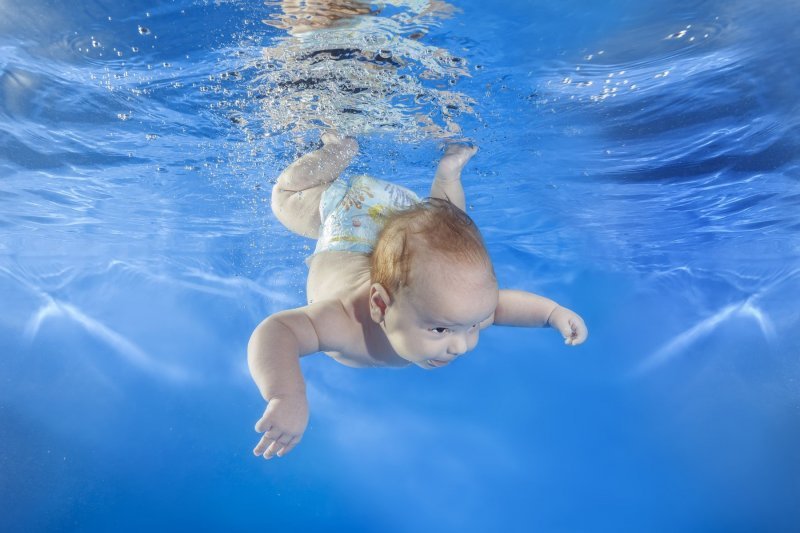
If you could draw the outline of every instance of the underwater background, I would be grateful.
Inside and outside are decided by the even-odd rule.
[[[0,531],[287,530],[398,531],[797,531],[800,526],[800,108],[798,2],[721,0],[561,1],[398,0],[384,3],[215,1],[0,1]],[[324,128],[357,135],[362,151],[347,174],[368,173],[426,193],[445,143],[472,142],[481,148],[463,175],[469,213],[483,231],[501,286],[543,293],[583,315],[591,333],[585,345],[569,348],[555,331],[491,327],[471,354],[443,370],[348,369],[321,355],[302,359],[312,417],[302,443],[287,457],[267,462],[251,454],[264,404],[246,369],[245,350],[252,328],[268,314],[305,303],[305,264],[314,242],[289,234],[270,214],[269,190],[283,167],[316,145]]]

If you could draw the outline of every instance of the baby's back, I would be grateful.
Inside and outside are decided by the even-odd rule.
[[[370,279],[369,256],[360,253],[341,251],[325,251],[314,254],[309,261],[309,272],[307,280],[307,294],[308,304],[328,299],[346,299],[362,288],[368,288]]]

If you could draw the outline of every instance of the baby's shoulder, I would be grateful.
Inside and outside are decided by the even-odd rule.
[[[359,368],[383,366],[406,366],[407,362],[401,365],[390,362],[396,359],[385,338],[375,330],[380,328],[370,319],[368,292],[358,291],[347,298],[326,300],[320,302],[319,326],[320,330],[320,350],[340,363],[347,366]]]
[[[331,298],[313,302],[304,308],[307,316],[313,326],[319,340],[320,351],[348,351],[354,344],[359,344],[363,338],[363,332],[357,319],[355,310],[346,302],[338,298]]]

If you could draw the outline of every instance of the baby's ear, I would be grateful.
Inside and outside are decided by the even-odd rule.
[[[369,295],[369,302],[370,316],[374,322],[379,323],[383,321],[385,316],[386,310],[391,303],[391,298],[385,288],[380,283],[373,283],[370,288]]]

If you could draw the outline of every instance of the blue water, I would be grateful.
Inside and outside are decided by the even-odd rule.
[[[253,326],[272,312],[304,303],[305,257],[313,243],[289,234],[270,214],[267,191],[282,167],[315,144],[319,129],[281,113],[300,88],[278,82],[292,65],[264,63],[264,49],[279,50],[287,32],[267,24],[281,9],[258,2],[0,1],[0,531],[280,530],[409,531],[797,531],[800,527],[800,82],[798,2],[696,0],[627,2],[459,1],[452,17],[423,19],[419,44],[457,56],[465,70],[425,79],[423,61],[399,40],[387,43],[424,99],[400,88],[365,111],[326,115],[331,125],[358,135],[363,152],[350,172],[369,172],[425,192],[443,139],[413,124],[417,111],[445,130],[448,119],[481,148],[463,176],[470,212],[484,232],[501,285],[545,294],[583,314],[592,334],[585,346],[566,348],[554,331],[491,328],[473,353],[444,370],[353,370],[320,356],[303,359],[312,417],[303,441],[288,457],[266,462],[251,455],[263,403],[247,372],[244,349]],[[373,17],[386,31],[411,8],[391,5]],[[443,89],[473,102],[470,109],[441,106]]]

